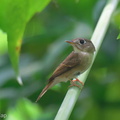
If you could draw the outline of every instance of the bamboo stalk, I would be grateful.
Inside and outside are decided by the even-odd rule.
[[[91,39],[95,46],[96,50],[93,61],[94,61],[100,47],[102,42],[105,35],[110,22],[111,16],[115,9],[119,1],[120,0],[108,0],[108,1],[104,8],[97,24],[93,34],[91,38]],[[81,90],[77,87],[71,87],[68,91],[62,103],[56,116],[54,120],[68,120],[71,113],[78,98],[81,92]],[[91,68],[91,66],[86,72],[78,77],[84,84],[86,80],[86,79]]]

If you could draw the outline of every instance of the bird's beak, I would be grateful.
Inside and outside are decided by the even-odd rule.
[[[75,44],[73,41],[67,40],[66,41],[66,42],[71,44]]]

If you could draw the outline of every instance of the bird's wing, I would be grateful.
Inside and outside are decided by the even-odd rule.
[[[57,77],[66,72],[70,70],[74,67],[78,65],[80,62],[80,60],[78,56],[78,53],[76,53],[72,52],[61,64],[57,67],[53,74],[50,78],[48,83],[42,91],[38,97],[36,101],[37,102],[47,91],[49,89],[54,85],[54,81],[53,80]]]
[[[55,78],[66,72],[70,70],[74,67],[78,65],[80,62],[80,58],[78,57],[78,53],[72,52],[63,62],[59,65],[53,73],[54,74],[50,77],[49,81],[50,83],[53,79],[54,81],[54,77]]]

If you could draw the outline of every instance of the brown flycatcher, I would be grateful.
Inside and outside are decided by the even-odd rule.
[[[71,52],[67,57],[56,69],[53,73],[51,77],[49,79],[48,83],[42,91],[38,97],[36,101],[37,102],[47,91],[49,89],[56,84],[60,82],[65,82],[69,80],[70,80],[71,86],[77,86],[79,85],[75,84],[75,81],[79,81],[82,85],[84,85],[83,82],[82,82],[75,77],[80,74],[81,74],[87,70],[91,64],[92,63],[92,59],[94,54],[95,48],[92,42],[89,40],[81,38],[77,38],[70,41],[66,41],[66,42],[71,44],[73,47],[74,51]],[[76,78],[76,80],[71,80],[74,78]]]

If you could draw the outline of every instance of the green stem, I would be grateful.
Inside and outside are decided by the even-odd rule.
[[[95,46],[96,50],[94,57],[94,60],[96,56],[100,47],[102,42],[105,35],[110,22],[111,16],[115,9],[119,1],[120,0],[108,0],[108,1],[106,5],[103,10],[99,20],[93,34],[91,39]],[[77,87],[71,87],[68,91],[62,103],[61,107],[60,107],[58,112],[55,118],[55,120],[68,120],[71,113],[76,102],[76,101],[78,98],[80,94],[81,90]],[[86,72],[78,77],[84,84],[86,80],[86,79],[91,68],[91,66]]]

